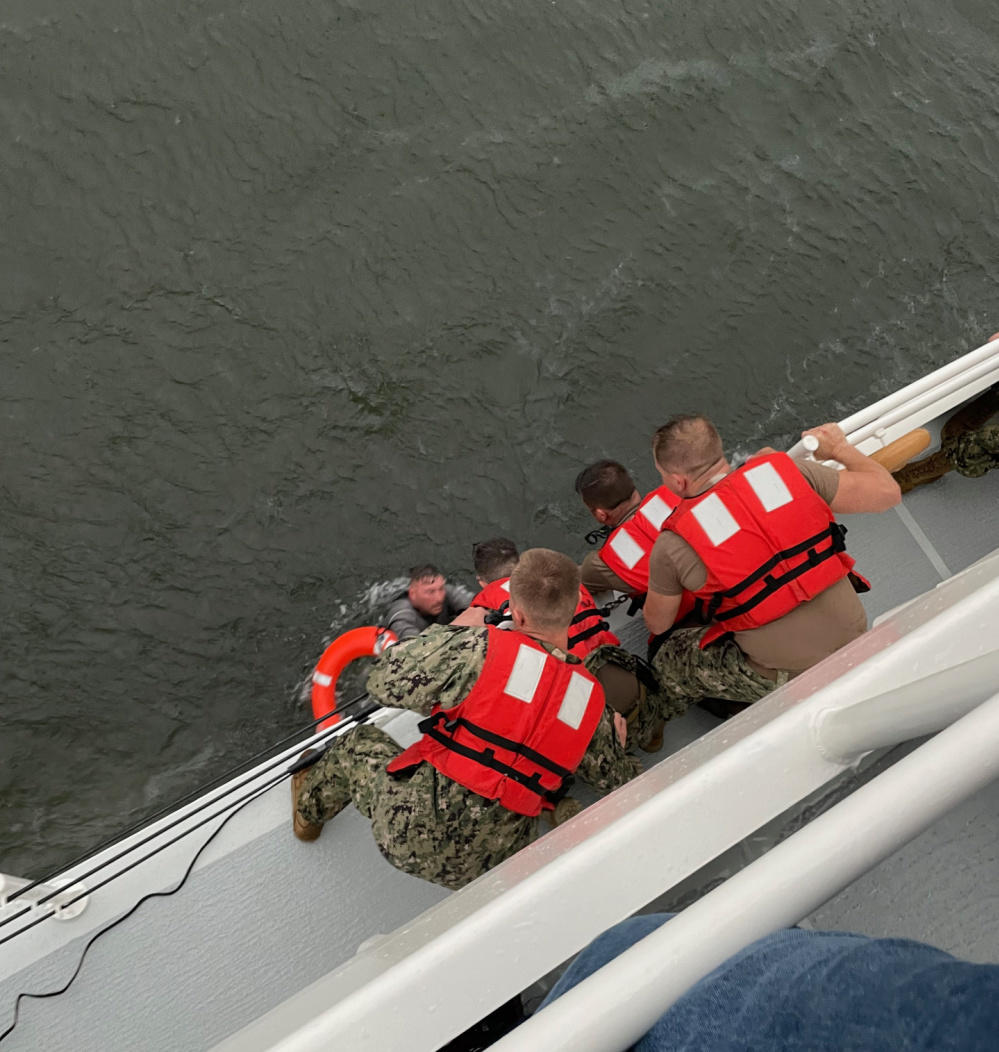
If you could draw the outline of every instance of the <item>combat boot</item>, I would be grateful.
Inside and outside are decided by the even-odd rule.
[[[954,413],[941,428],[941,447],[937,452],[909,464],[892,474],[903,494],[918,486],[935,481],[957,466],[962,475],[968,473],[963,470],[967,443],[966,438],[970,433],[979,431],[999,409],[999,385],[994,385]]]
[[[556,802],[554,810],[543,812],[553,828],[565,822],[579,814],[583,808],[579,801],[569,795]]]
[[[919,486],[938,480],[951,470],[953,466],[948,456],[941,449],[917,461],[911,462],[892,474],[903,494]]]
[[[297,803],[302,784],[310,768],[305,768],[293,774],[290,780],[292,797],[293,817],[293,827],[294,835],[300,840],[307,842],[315,841],[321,835],[323,828],[323,823],[314,823],[306,821],[299,813]]]
[[[664,737],[665,718],[660,717],[642,727],[642,737],[636,737],[636,745],[643,751],[650,753],[658,752],[662,748]],[[634,730],[638,729],[640,715],[644,715],[647,721],[648,694],[647,687],[643,682],[639,681],[639,698],[634,708],[627,717],[629,728],[629,734]]]

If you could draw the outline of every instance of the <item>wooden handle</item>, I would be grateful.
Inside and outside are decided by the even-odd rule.
[[[910,461],[914,457],[921,453],[930,445],[931,439],[930,433],[925,428],[917,428],[870,455],[871,459],[879,463],[890,472],[895,472]]]

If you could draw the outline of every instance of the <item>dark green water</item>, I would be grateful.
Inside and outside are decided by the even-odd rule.
[[[304,722],[300,685],[328,637],[372,618],[371,600],[411,563],[430,559],[467,580],[472,541],[497,533],[582,554],[585,521],[571,488],[578,467],[601,454],[622,458],[649,484],[648,435],[675,410],[708,411],[735,449],[785,441],[801,427],[848,412],[974,346],[996,331],[999,13],[986,0],[723,3],[429,0],[428,4],[113,0],[21,0],[0,14],[0,488],[2,635],[0,706],[0,870],[35,876]]]

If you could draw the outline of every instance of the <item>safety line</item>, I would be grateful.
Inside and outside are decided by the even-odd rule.
[[[138,850],[195,815],[255,781],[287,762],[287,758],[282,757],[263,769],[258,769],[239,782],[233,784],[222,793],[193,809],[110,858],[103,861],[91,869],[73,878],[73,884],[80,883],[128,855]],[[309,742],[318,747],[367,718],[369,712],[349,717],[323,732],[324,736]],[[66,892],[66,888],[56,888],[18,912],[0,920],[0,928],[24,916],[53,898]],[[63,909],[132,868],[131,864],[107,880],[90,888],[71,900],[62,904]],[[55,909],[50,913],[1,939],[0,945],[31,927],[36,923],[54,915]],[[230,801],[216,816],[252,797],[254,790],[245,797]],[[176,840],[204,824],[204,820],[182,832]],[[146,856],[151,857],[176,841],[171,840]],[[8,897],[8,902],[23,894],[26,888],[22,888]],[[284,769],[274,784],[288,776],[289,771]]]
[[[23,998],[42,999],[59,996],[67,991],[79,975],[88,952],[96,940],[126,920],[140,908],[147,899],[169,897],[176,893],[184,886],[198,860],[207,848],[233,817],[257,798],[263,796],[280,778],[245,799],[225,817],[201,845],[195,853],[180,880],[168,891],[149,892],[141,898],[126,912],[92,935],[85,945],[73,973],[61,988],[43,993],[21,992],[15,997],[13,1018],[10,1026],[0,1034],[0,1044],[4,1041],[18,1025],[20,1004]]]
[[[287,745],[303,733],[303,729],[299,729],[205,783],[178,799],[171,802],[152,814],[144,817],[103,842],[32,881],[7,897],[9,902],[116,844],[135,832],[150,825],[159,818],[196,799],[231,780],[237,773],[245,769],[263,757],[274,755],[276,751]],[[345,713],[369,696],[364,693],[316,718],[306,726],[312,728],[332,715]],[[6,921],[0,920],[0,927]]]

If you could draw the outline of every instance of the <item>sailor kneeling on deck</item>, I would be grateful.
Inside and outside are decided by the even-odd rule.
[[[604,691],[607,704],[615,711],[626,717],[631,738],[643,751],[654,752],[662,748],[664,720],[671,714],[668,696],[656,697],[664,692],[650,665],[623,647],[605,619],[606,612],[599,608],[588,589],[581,582],[578,602],[568,629],[568,653],[582,660],[587,670],[596,677]],[[506,628],[512,625],[509,598],[510,576],[519,559],[518,548],[509,538],[496,537],[476,544],[473,549],[474,568],[481,591],[472,599],[466,620],[471,621],[475,610],[482,609],[484,622]]]
[[[587,538],[603,536],[601,549],[586,554],[581,565],[582,584],[594,592],[617,591],[636,597],[644,596],[648,588],[648,565],[649,555],[663,522],[679,502],[678,497],[663,485],[642,497],[626,468],[618,462],[605,459],[596,462],[583,469],[575,479],[575,488],[591,515],[602,525]]]
[[[616,789],[642,770],[637,760],[624,752],[625,722],[606,707],[601,686],[579,661],[566,653],[568,628],[579,598],[579,572],[569,557],[547,549],[526,550],[510,575],[511,630],[463,624],[464,613],[452,625],[432,626],[416,638],[381,655],[367,683],[371,698],[384,705],[412,709],[429,717],[420,724],[422,738],[406,751],[377,727],[361,726],[340,737],[315,765],[295,776],[295,828],[301,839],[314,839],[322,825],[351,802],[372,821],[372,832],[382,854],[398,869],[449,888],[460,888],[525,846],[537,835],[537,815],[553,810],[573,771],[601,793]]]
[[[843,528],[834,521],[833,513],[881,512],[900,502],[900,489],[887,470],[852,447],[836,423],[808,430],[819,442],[814,458],[842,463],[844,471],[765,450],[734,471],[726,460],[719,435],[711,423],[701,416],[678,416],[659,429],[653,438],[653,455],[663,483],[683,500],[664,524],[649,559],[649,591],[643,613],[652,634],[664,633],[673,623],[684,588],[694,593],[711,621],[707,628],[677,628],[653,657],[652,666],[677,705],[709,697],[751,703],[865,632],[867,617],[854,589],[867,590],[866,582],[852,572],[853,560],[844,552]]]

